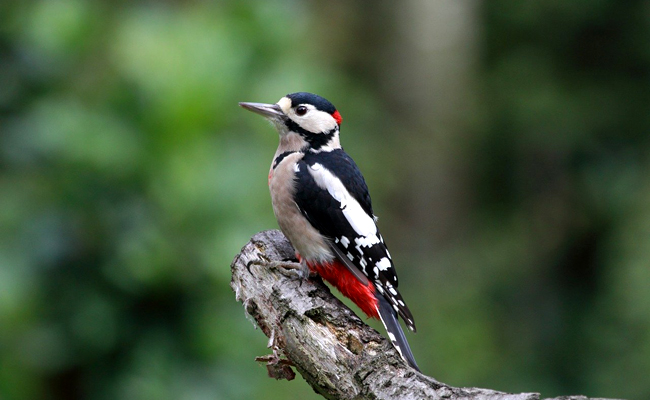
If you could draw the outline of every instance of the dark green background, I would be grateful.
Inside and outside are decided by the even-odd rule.
[[[278,137],[264,120],[237,107],[237,101],[274,102],[291,91],[313,91],[331,100],[343,114],[342,142],[366,175],[383,232],[400,274],[402,292],[415,315],[419,333],[408,336],[423,372],[451,385],[488,387],[506,391],[541,391],[546,397],[564,394],[650,399],[650,7],[648,1],[325,1],[112,1],[46,0],[0,2],[0,399],[318,399],[301,377],[291,382],[271,380],[253,358],[267,353],[265,337],[247,318],[228,286],[230,261],[255,232],[276,227],[266,186],[268,168]]]

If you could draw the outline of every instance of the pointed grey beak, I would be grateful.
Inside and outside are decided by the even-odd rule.
[[[263,116],[268,119],[283,120],[286,116],[278,104],[252,103],[254,102],[240,102],[239,105],[244,108],[248,110]]]

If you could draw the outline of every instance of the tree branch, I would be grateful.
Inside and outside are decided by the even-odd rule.
[[[320,280],[300,278],[294,271],[274,267],[277,263],[294,258],[294,250],[280,231],[272,230],[256,234],[235,258],[231,266],[232,278],[231,285],[238,301],[242,302],[246,311],[269,339],[269,346],[274,354],[256,359],[267,363],[270,376],[292,380],[295,375],[291,369],[293,365],[315,391],[329,399],[429,399],[540,400],[539,393],[511,394],[488,389],[452,387],[415,371],[406,365],[388,341],[376,331],[361,321],[351,310],[338,300]],[[554,400],[591,400],[583,396],[566,396]]]

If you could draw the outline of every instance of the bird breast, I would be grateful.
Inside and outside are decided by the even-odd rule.
[[[269,185],[272,201],[273,210],[281,230],[287,237],[301,257],[308,261],[325,262],[331,262],[335,258],[329,247],[326,239],[314,228],[300,211],[294,199],[296,191],[296,182],[295,177],[297,164],[304,155],[301,151],[289,155],[282,159],[275,167],[271,166],[271,170],[269,174]]]

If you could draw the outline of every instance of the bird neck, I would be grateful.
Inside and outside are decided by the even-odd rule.
[[[292,152],[305,152],[309,151],[314,153],[318,153],[326,150],[327,152],[341,148],[338,129],[329,132],[316,134],[307,135],[293,131],[289,131],[280,135],[280,142],[275,154],[274,158],[283,153]]]
[[[288,152],[292,152],[303,151],[309,147],[309,143],[303,138],[303,136],[295,132],[290,131],[280,135],[280,140],[279,145],[276,151],[274,158],[283,153]]]

